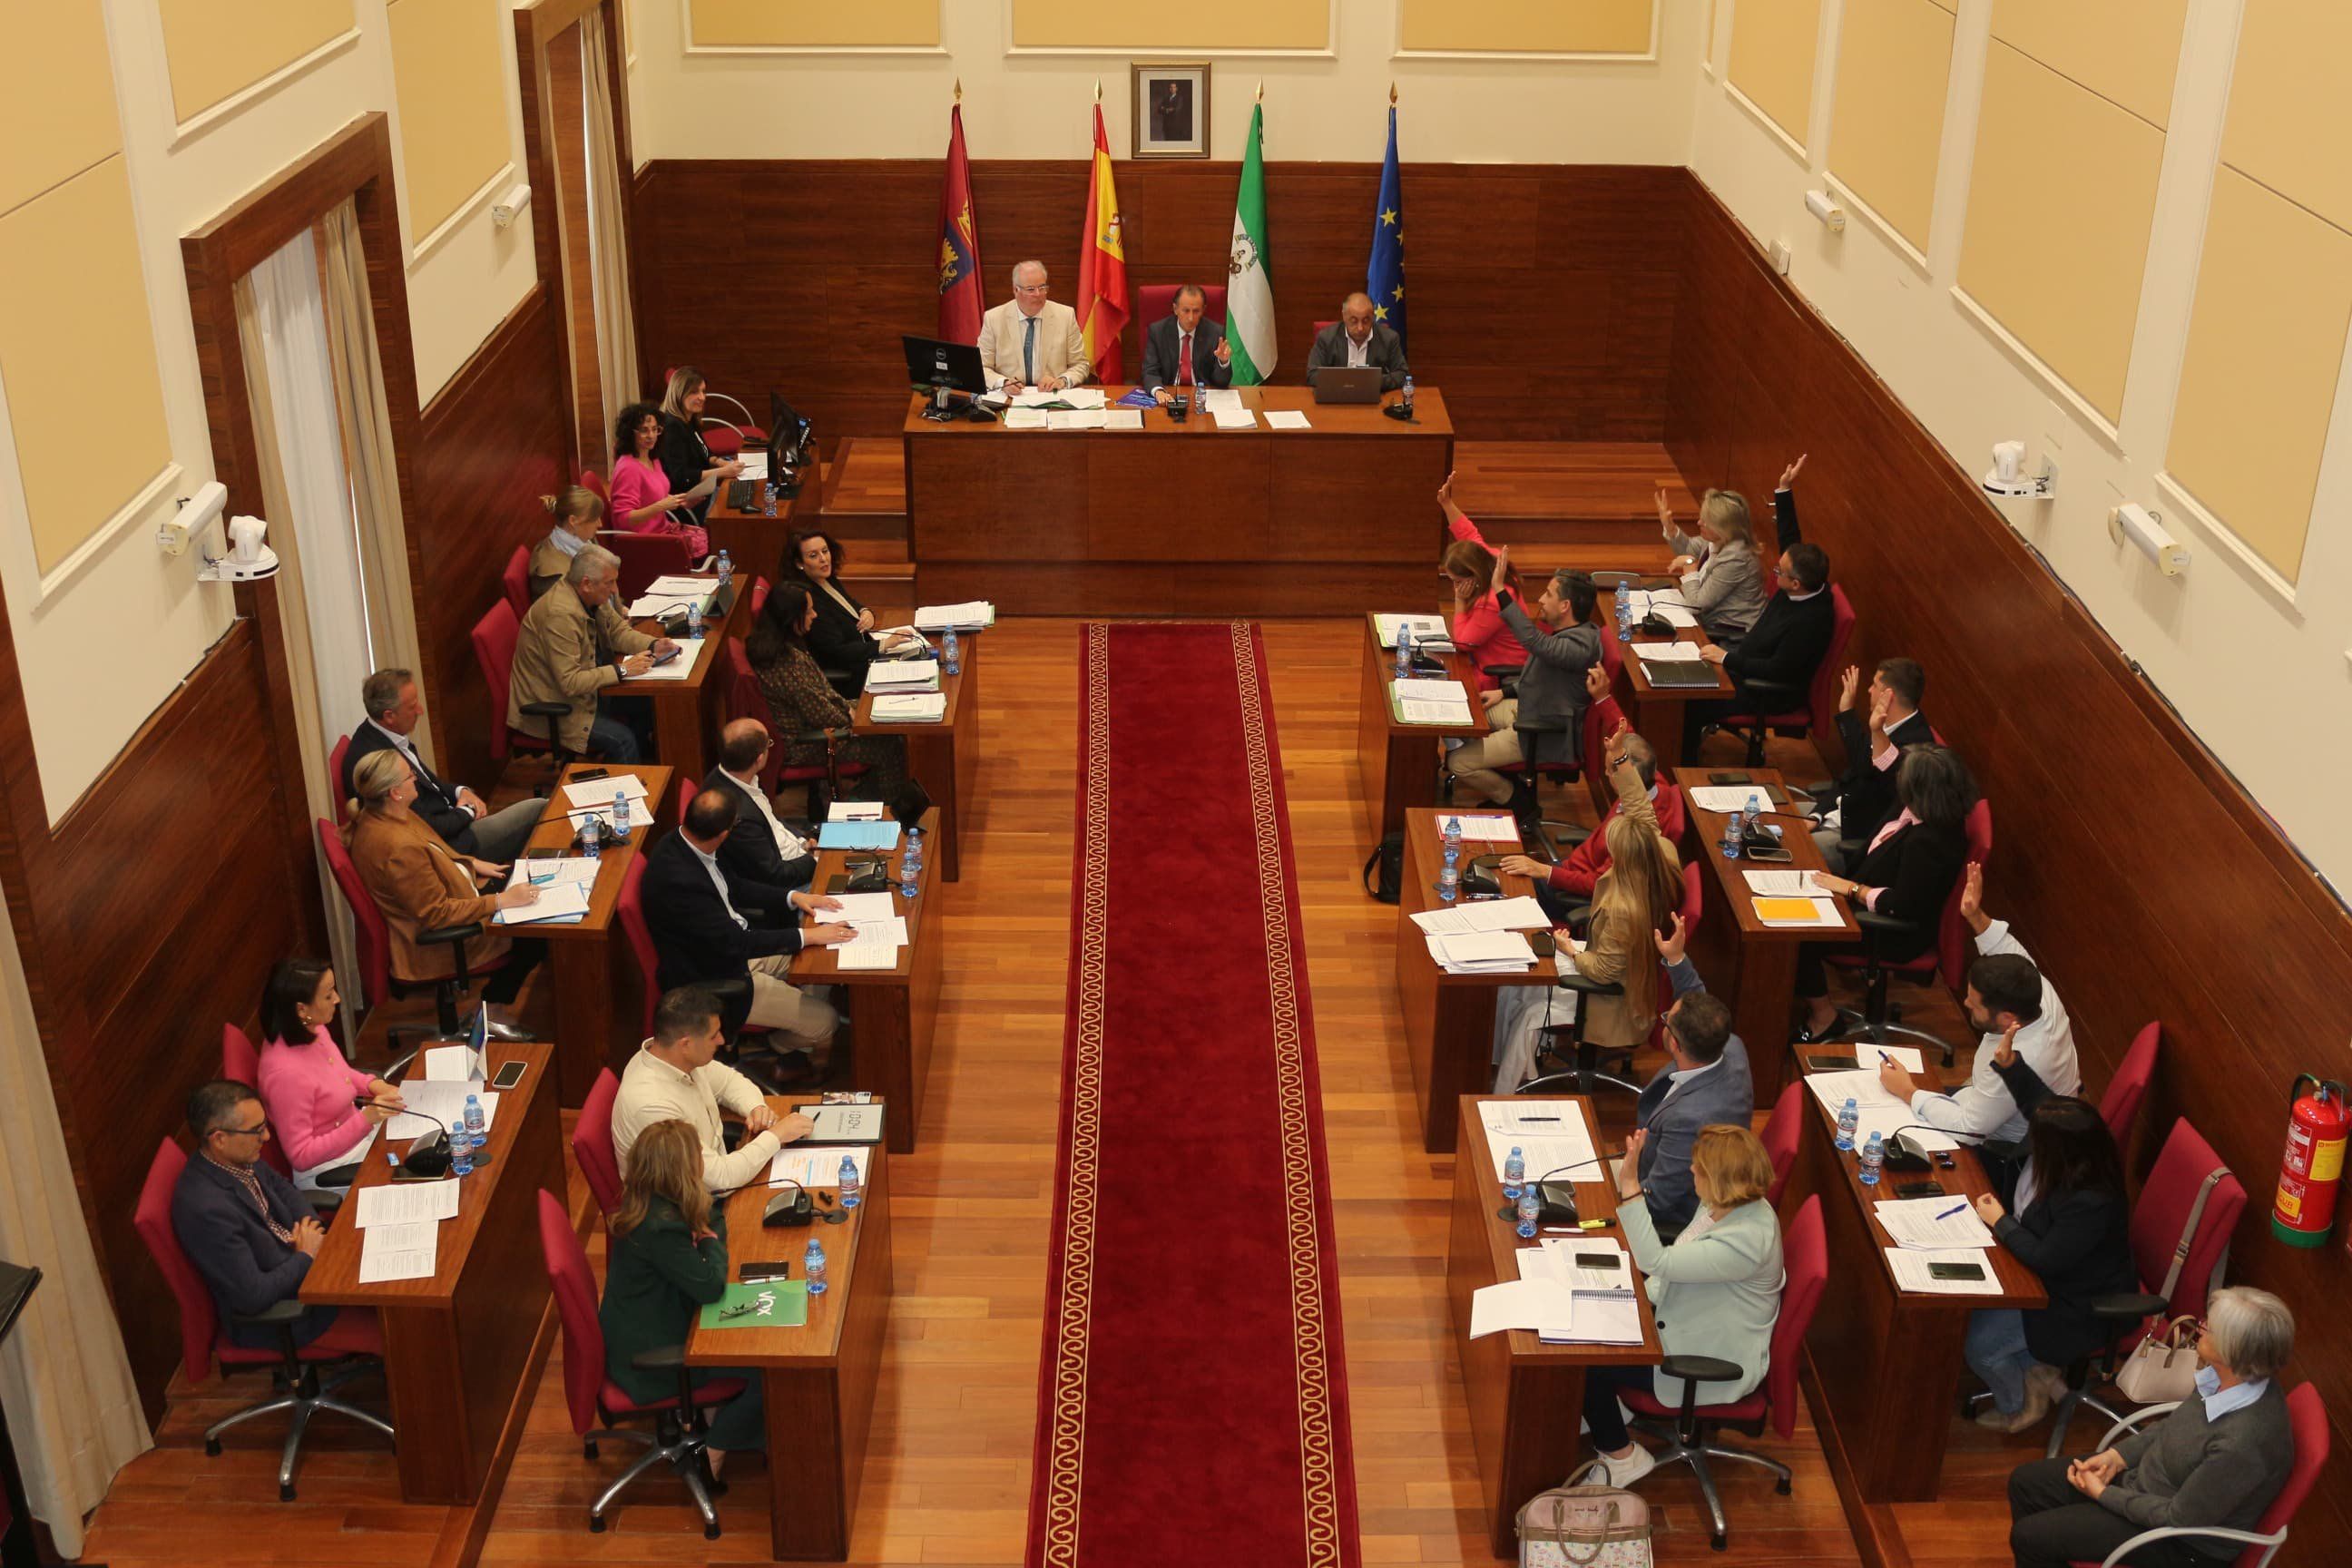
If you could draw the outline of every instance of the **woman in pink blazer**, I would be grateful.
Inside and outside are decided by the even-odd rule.
[[[710,552],[707,531],[698,523],[679,521],[678,515],[714,491],[719,470],[712,470],[691,490],[673,493],[667,474],[654,454],[662,431],[660,413],[653,405],[639,403],[626,406],[616,419],[609,512],[613,527],[635,532],[674,534],[685,539],[689,556],[698,562]]]
[[[278,963],[266,987],[261,1014],[263,1039],[257,1086],[273,1131],[291,1163],[298,1186],[313,1188],[348,1185],[376,1127],[404,1106],[397,1087],[350,1066],[329,1031],[340,1001],[331,967],[319,962],[299,959]]]

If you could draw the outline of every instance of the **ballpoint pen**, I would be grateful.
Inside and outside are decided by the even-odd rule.
[[[1963,1202],[1937,1214],[1935,1217],[1937,1222],[1960,1214],[1966,1211],[1969,1205]]]

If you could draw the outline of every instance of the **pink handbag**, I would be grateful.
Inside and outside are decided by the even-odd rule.
[[[1520,1568],[1654,1568],[1650,1522],[1644,1500],[1629,1491],[1597,1485],[1549,1489],[1529,1500],[1517,1515]]]

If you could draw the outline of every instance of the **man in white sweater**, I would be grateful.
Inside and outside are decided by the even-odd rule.
[[[654,1037],[646,1040],[625,1071],[612,1113],[612,1134],[617,1165],[625,1179],[632,1147],[646,1130],[664,1121],[681,1120],[696,1129],[702,1146],[704,1181],[713,1192],[728,1192],[761,1178],[780,1146],[807,1135],[814,1127],[811,1119],[795,1111],[778,1118],[753,1080],[714,1058],[724,1039],[719,1003],[699,986],[680,986],[664,994],[656,1008]],[[724,1145],[722,1111],[740,1117],[749,1134],[732,1153]]]

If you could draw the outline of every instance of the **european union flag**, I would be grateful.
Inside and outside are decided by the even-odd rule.
[[[1397,145],[1397,111],[1393,106],[1389,110],[1388,142],[1378,201],[1365,289],[1373,303],[1375,319],[1387,324],[1404,340],[1407,327],[1402,230],[1402,209]]]

